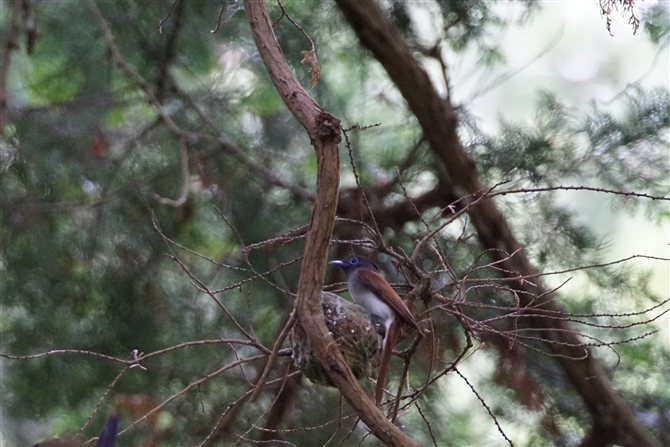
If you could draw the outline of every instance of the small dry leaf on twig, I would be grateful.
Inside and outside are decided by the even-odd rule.
[[[310,85],[311,87],[315,87],[318,83],[319,78],[320,74],[320,69],[314,47],[311,51],[302,51],[303,56],[305,57],[301,60],[301,64],[310,63],[309,73],[311,74]]]

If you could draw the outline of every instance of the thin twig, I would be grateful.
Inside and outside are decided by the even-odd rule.
[[[254,402],[262,390],[264,386],[268,376],[274,365],[275,360],[282,344],[295,324],[297,312],[295,308],[293,308],[290,314],[287,322],[276,340],[269,358],[262,373],[255,386],[255,389],[250,398],[250,402]]]
[[[185,204],[188,198],[191,182],[189,168],[189,159],[187,145],[185,136],[182,136],[179,141],[180,149],[180,161],[182,180],[182,188],[180,196],[175,200],[162,197],[154,192],[154,196],[159,203],[175,207],[180,207]]]
[[[92,413],[84,424],[79,430],[75,437],[79,437],[83,431],[89,424],[101,406],[104,400],[121,378],[132,366],[127,366],[121,370],[121,371],[107,388],[103,394],[98,401],[98,402]]]
[[[498,421],[496,416],[495,416],[490,408],[485,401],[468,380],[456,367],[454,370],[466,383],[489,414],[493,420],[498,430],[511,447],[515,447],[513,443],[508,437],[503,430]]]
[[[135,421],[118,434],[121,435],[127,432],[145,420],[150,416],[163,408],[177,398],[185,394],[192,389],[225,372],[230,369],[242,364],[252,362],[264,358],[266,355],[259,355],[257,356],[249,357],[229,364],[211,373],[207,374],[201,379],[191,383],[180,391],[174,394],[152,409],[140,418]]]
[[[634,197],[646,198],[651,200],[670,201],[670,197],[652,195],[644,193],[639,193],[632,191],[622,191],[596,187],[582,186],[568,186],[558,185],[558,186],[534,188],[524,188],[509,190],[494,192],[490,193],[488,197],[503,196],[509,194],[542,192],[563,190],[582,191],[587,191]]]

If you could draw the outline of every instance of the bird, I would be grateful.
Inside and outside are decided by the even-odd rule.
[[[354,256],[345,261],[339,260],[330,261],[330,264],[338,267],[343,270],[347,278],[348,288],[352,299],[367,310],[373,323],[382,329],[380,333],[383,337],[381,358],[375,393],[375,404],[380,405],[382,396],[385,378],[393,348],[399,341],[402,323],[411,327],[422,337],[423,333],[407,306],[391,286],[380,274],[377,265],[370,260],[363,257]]]
[[[120,417],[117,415],[110,415],[107,420],[104,426],[96,443],[95,447],[115,447],[120,421]]]
[[[117,415],[110,415],[107,420],[101,432],[95,445],[95,447],[115,447],[120,421],[120,417]],[[56,438],[52,438],[34,445],[32,447],[85,447],[86,444],[78,441],[71,437],[67,437]]]

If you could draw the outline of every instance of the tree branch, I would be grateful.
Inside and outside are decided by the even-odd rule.
[[[18,38],[19,28],[19,23],[23,1],[15,1],[13,5],[10,23],[6,29],[5,36],[5,41],[0,53],[0,136],[4,131],[7,121],[9,102],[7,87],[7,80],[11,58],[11,53],[15,50],[19,48]]]
[[[341,140],[339,120],[326,113],[305,91],[295,78],[286,61],[274,34],[263,0],[245,0],[245,8],[252,33],[262,59],[271,79],[287,107],[308,132],[316,151],[318,169],[316,194],[309,229],[307,234],[305,251],[296,300],[298,323],[303,329],[316,355],[331,379],[357,414],[380,440],[388,445],[396,446],[414,446],[418,445],[408,438],[395,426],[386,419],[381,411],[375,406],[351,371],[326,327],[322,308],[321,299],[329,247],[337,207],[339,180],[339,161],[338,144]]]
[[[481,182],[476,164],[467,155],[457,133],[457,119],[454,108],[437,93],[427,74],[415,58],[395,27],[390,23],[375,1],[335,0],[345,17],[356,33],[362,45],[370,50],[375,58],[380,62],[403,96],[420,124],[433,153],[445,170],[448,193],[461,197],[469,196],[465,204],[473,202],[488,190]],[[615,391],[601,367],[591,354],[578,361],[573,360],[583,357],[584,348],[579,338],[565,321],[531,317],[531,323],[549,343],[557,359],[570,378],[576,390],[582,397],[593,419],[592,428],[583,445],[610,445],[615,442],[625,446],[656,446],[659,445],[636,419],[631,409]],[[505,218],[491,198],[485,198],[467,209],[482,245],[489,250],[494,261],[501,260],[501,272],[510,278],[538,275],[538,271],[529,261],[523,248],[515,238]],[[540,304],[547,311],[561,311],[551,293],[538,281],[534,284],[521,280],[511,280],[509,285],[519,292],[521,307]]]

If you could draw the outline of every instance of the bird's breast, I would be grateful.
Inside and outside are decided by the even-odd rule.
[[[392,309],[375,294],[366,287],[361,285],[359,281],[349,281],[348,286],[351,295],[354,301],[366,309],[372,316],[377,318],[384,322],[394,319],[395,315]]]

